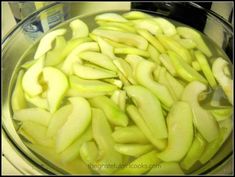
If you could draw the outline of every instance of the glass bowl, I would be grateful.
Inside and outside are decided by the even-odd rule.
[[[10,153],[3,150],[3,154],[18,170],[24,174],[68,174],[68,172],[61,169],[51,163],[46,159],[34,153],[24,144],[19,136],[16,132],[17,127],[12,120],[12,112],[10,104],[11,94],[16,78],[17,69],[20,64],[26,61],[21,61],[20,58],[35,42],[38,42],[43,33],[46,33],[49,29],[44,30],[42,34],[32,39],[31,36],[26,33],[25,26],[29,25],[42,20],[41,16],[55,7],[62,4],[60,3],[53,3],[35,12],[27,17],[15,26],[15,27],[2,41],[2,65],[1,69],[2,89],[2,134],[8,146],[12,148],[14,152]],[[232,62],[233,55],[232,51],[233,37],[233,27],[225,20],[216,14],[193,3],[165,3],[158,7],[156,11],[148,10],[146,12],[155,15],[161,16],[192,26],[205,34],[219,46],[229,57]],[[194,174],[207,174],[216,173],[233,158],[233,135],[231,134],[227,141],[224,144],[216,155],[207,163],[202,167],[192,172]],[[85,21],[91,29],[95,26],[93,19],[99,9],[98,5],[96,10],[85,14],[79,14],[79,12],[75,10],[70,10],[65,13],[67,13],[66,20],[71,21],[73,18],[78,17]],[[182,11],[191,11],[198,20],[203,19],[206,23],[201,27],[189,20],[187,16],[183,15]],[[141,10],[139,9],[120,9],[114,8],[109,11],[120,13],[126,12],[130,10]],[[23,160],[25,164],[16,162],[14,153],[18,155],[21,160]],[[61,23],[57,24],[53,29],[57,28],[62,24],[62,20]],[[106,11],[100,10],[100,12],[108,12]],[[31,57],[29,53],[28,60]],[[7,148],[6,146],[2,148]]]

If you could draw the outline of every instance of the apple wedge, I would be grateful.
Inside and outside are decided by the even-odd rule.
[[[11,104],[13,112],[18,111],[16,110],[24,109],[26,106],[26,101],[24,96],[24,92],[22,86],[22,80],[24,73],[24,72],[22,69],[18,74],[17,79],[14,90],[12,94],[11,100]]]
[[[164,150],[158,154],[158,158],[166,162],[170,162],[172,161],[176,162],[179,161],[185,156],[191,145],[193,140],[193,116],[190,105],[188,103],[182,102],[176,102],[168,114],[167,118],[168,138],[168,144],[165,150]]]
[[[72,37],[73,39],[78,38],[80,38],[87,37],[89,33],[89,29],[87,25],[81,20],[79,19],[75,19],[77,20],[73,20],[72,23],[71,21],[69,25],[72,30]]]
[[[72,107],[72,111],[68,118],[66,122],[63,126],[59,131],[57,135],[56,148],[56,149],[58,153],[63,151],[64,150],[70,145],[71,145],[74,140],[82,135],[82,134],[86,129],[90,123],[91,121],[91,108],[89,102],[85,99],[81,97],[72,97],[68,99],[71,103],[73,108]]]
[[[49,106],[50,112],[53,113],[57,110],[61,103],[65,93],[67,90],[69,85],[66,76],[59,70],[53,67],[45,67],[43,70],[43,76],[46,83],[47,81],[48,87],[47,94],[47,98]]]
[[[38,59],[37,60],[25,73],[22,79],[22,85],[23,89],[28,95],[33,96],[39,95],[43,90],[43,89],[39,82],[39,77],[43,69],[44,63],[44,56],[43,56]]]

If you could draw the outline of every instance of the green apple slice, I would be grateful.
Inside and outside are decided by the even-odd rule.
[[[208,81],[208,82],[213,89],[216,85],[217,87],[217,84],[212,72],[212,71],[207,60],[207,59],[201,51],[195,51],[195,56],[199,64],[201,69]]]
[[[143,12],[137,11],[129,11],[131,12],[124,13],[122,16],[129,20],[143,19],[147,18],[151,18],[153,17]]]
[[[111,22],[97,21],[96,23],[100,25],[102,27],[111,27],[122,30],[122,31],[127,32],[135,33],[136,29],[135,31],[135,28],[130,25],[126,23],[115,22]]]
[[[157,165],[159,166],[155,167],[154,167],[146,174],[151,175],[164,175],[162,176],[166,175],[168,176],[169,175],[184,175],[184,173],[179,164],[175,162],[163,162]]]
[[[112,45],[111,45],[106,41],[100,37],[98,35],[97,37],[97,41],[99,45],[100,49],[102,53],[102,54],[106,55],[112,59],[115,59],[116,57],[113,52],[114,49],[113,49]]]
[[[82,60],[78,57],[79,53],[89,50],[90,51],[99,51],[99,47],[97,43],[95,42],[84,42],[86,43],[82,43],[72,50],[72,51],[66,58],[62,66],[62,71],[66,73],[67,74],[73,74],[73,65],[76,63],[82,63]]]
[[[116,42],[124,43],[124,44],[136,47],[140,49],[146,50],[148,46],[148,42],[142,37],[136,34],[126,32],[114,31],[108,30],[94,29],[92,33],[98,36],[102,37],[107,38]]]
[[[68,81],[65,75],[59,70],[55,68],[51,67],[45,67],[43,70],[43,76],[48,85],[47,98],[49,106],[50,112],[52,113],[56,111],[60,105],[65,94],[68,88]]]
[[[127,47],[123,48],[115,48],[114,50],[114,54],[133,54],[148,58],[150,55],[147,51],[139,49],[132,47]]]
[[[225,60],[220,57],[218,58],[217,58],[213,64],[212,69],[213,74],[218,82],[220,84],[224,91],[230,103],[233,105],[233,80],[227,76],[224,72],[224,68],[226,68],[229,63]]]
[[[195,30],[191,28],[185,27],[177,27],[176,29],[178,34],[183,37],[186,38],[192,39],[197,45],[197,48],[203,52],[207,57],[211,57],[212,55],[211,51],[210,50],[203,40],[201,35]]]
[[[81,20],[79,19],[75,19],[77,20],[73,20],[72,23],[71,21],[69,25],[72,30],[72,37],[73,39],[78,38],[80,38],[87,37],[89,33],[89,29],[87,25]]]
[[[38,144],[50,148],[54,147],[55,143],[54,139],[52,138],[47,138],[46,135],[47,127],[37,123],[29,121],[24,121],[21,127],[25,132],[27,134],[31,137],[34,138],[32,139],[36,142],[37,146]]]
[[[99,165],[94,169],[96,170],[103,174],[109,174],[116,170],[118,166],[122,163],[122,155],[116,151],[115,152],[114,145],[114,141],[111,135],[112,131],[110,126],[105,115],[102,110],[96,109],[92,109],[92,128],[93,136],[95,141],[98,146],[99,152],[98,151],[98,156],[95,162]],[[112,167],[108,165],[113,164]]]
[[[208,142],[210,142],[217,138],[219,134],[219,131],[218,124],[211,114],[206,110],[201,107],[198,102],[198,97],[201,92],[205,91],[207,87],[202,83],[198,81],[194,81],[192,82],[186,86],[182,95],[182,100],[188,102],[191,106],[193,113],[193,121],[195,126],[201,134],[207,141]]]
[[[150,33],[146,30],[142,29],[138,29],[137,31],[140,35],[144,37],[144,39],[145,39],[157,49],[160,53],[164,53],[165,51],[165,49],[163,45],[159,42],[157,38],[156,38]]]
[[[201,71],[201,68],[198,61],[192,61],[192,65],[193,69],[195,69],[197,71]]]
[[[13,119],[20,121],[32,121],[32,122],[40,124],[44,126],[48,126],[52,115],[48,112],[42,109],[38,108],[25,108],[27,109],[22,109],[15,112],[13,116]]]
[[[59,109],[52,115],[48,128],[47,133],[47,137],[52,137],[56,135],[56,134],[59,130],[64,125],[67,120],[68,116],[71,114],[72,110],[72,105],[67,105],[65,106],[64,106]]]
[[[171,75],[176,76],[177,74],[176,69],[175,69],[173,64],[172,63],[171,59],[169,57],[166,53],[162,53],[164,54],[160,54],[159,59],[160,61],[163,65],[170,73]]]
[[[165,86],[154,81],[152,77],[152,73],[156,66],[155,64],[149,61],[146,60],[139,63],[136,69],[136,78],[138,82],[139,83],[150,90],[160,101],[162,103],[167,107],[170,108],[174,102],[174,101],[168,90]]]
[[[24,109],[26,106],[26,101],[24,96],[24,92],[22,86],[22,80],[24,73],[23,69],[22,71],[21,69],[18,74],[17,79],[14,90],[12,94],[11,100],[11,104],[13,112],[18,111],[16,110]]]
[[[83,160],[85,163],[90,165],[95,162],[96,158],[97,160],[98,153],[98,149],[94,141],[91,141],[83,143],[80,149],[80,155]]]
[[[99,21],[97,20],[101,21],[116,22],[128,22],[128,20],[127,20],[120,15],[116,13],[102,13],[104,14],[97,15],[95,18],[96,21]]]
[[[188,103],[182,102],[176,102],[170,111],[167,117],[168,138],[168,143],[167,148],[158,154],[158,158],[166,162],[177,161],[175,162],[179,161],[185,156],[191,145],[193,140],[193,115],[191,109],[191,108]]]
[[[202,76],[187,63],[183,60],[182,60],[178,54],[174,52],[169,50],[168,53],[169,56],[175,68],[178,75],[183,79],[189,82],[196,80],[197,80],[203,83],[207,84],[207,80]]]
[[[66,29],[65,29],[61,28],[63,29],[58,29],[50,32],[48,33],[41,39],[36,52],[35,51],[34,59],[36,59],[40,58],[50,50],[51,50],[52,46],[52,43],[57,36],[60,36],[65,34],[66,33]]]
[[[134,122],[140,129],[148,139],[157,149],[162,150],[166,147],[166,141],[161,139],[157,139],[154,132],[151,132],[147,125],[146,124],[143,117],[140,114],[138,110],[135,106],[131,105],[130,105],[128,106],[127,107],[127,111],[130,116],[130,117]]]
[[[118,129],[114,129],[116,130],[112,133],[112,136],[115,142],[120,143],[134,143],[147,144],[149,142],[148,140],[142,131],[137,126],[133,125],[132,126],[124,127],[118,127]]]
[[[222,121],[226,119],[231,118],[233,113],[233,109],[231,108],[223,108],[221,109],[216,109],[210,110],[211,113],[217,121]]]
[[[157,153],[159,153],[155,150],[152,151],[147,153],[139,157],[133,161],[125,167],[121,169],[116,171],[115,174],[124,174],[139,175],[144,173],[148,171],[155,165],[159,163],[160,163],[160,161],[157,157]]]
[[[153,18],[155,22],[159,25],[163,32],[166,36],[171,36],[175,34],[177,33],[175,32],[177,32],[175,27],[172,23],[165,19],[160,17],[156,17],[158,18]]]
[[[136,71],[136,70],[138,63],[145,60],[143,57],[136,55],[134,55],[128,54],[125,59],[129,64],[131,66],[133,75],[134,77],[136,74],[135,75]]]
[[[139,29],[143,29],[149,31],[151,34],[156,35],[162,34],[162,30],[156,22],[152,19],[140,19],[136,20],[132,20],[132,23],[134,23],[136,28]]]
[[[48,100],[46,98],[42,98],[40,95],[31,97],[32,96],[29,96],[26,92],[25,94],[25,98],[27,101],[28,102],[37,107],[44,109],[49,110]]]
[[[122,88],[123,84],[121,80],[117,79],[103,79],[103,81],[104,81],[118,87],[118,88]]]
[[[183,160],[181,161],[180,166],[184,169],[188,170],[195,164],[197,160],[199,160],[205,148],[206,144],[206,142],[202,136],[198,133],[196,133],[195,138],[189,150]]]
[[[150,57],[150,59],[154,61],[155,62],[160,65],[161,62],[159,58],[160,53],[157,51],[157,49],[150,44],[149,43],[148,49],[147,49],[149,53]]]
[[[62,152],[60,154],[60,158],[63,163],[67,163],[75,159],[79,156],[81,147],[85,142],[89,141],[93,138],[92,135],[92,129],[90,125],[80,137],[73,141],[73,143],[69,146]]]
[[[189,64],[191,64],[192,60],[192,58],[190,52],[186,49],[179,43],[175,41],[175,40],[170,37],[162,35],[160,35],[157,37],[162,44],[169,50],[171,50],[177,53],[183,60]]]
[[[86,129],[90,123],[91,121],[91,108],[89,102],[85,99],[81,97],[70,97],[69,100],[73,106],[72,111],[68,118],[66,122],[63,126],[59,131],[57,135],[56,150],[58,153],[63,151],[64,150],[70,145],[71,145],[74,140],[82,135],[82,134]]]
[[[43,68],[44,64],[44,56],[43,56],[37,60],[25,73],[22,79],[22,85],[23,89],[28,95],[33,96],[39,95],[43,90],[42,86],[40,85],[38,80]]]
[[[87,66],[77,63],[76,62],[73,66],[73,70],[74,74],[80,77],[80,78],[87,79],[98,79],[113,78],[117,77],[116,73],[112,71],[100,68],[100,69],[93,67]]]
[[[97,96],[99,97],[95,97],[89,100],[92,106],[98,108],[102,109],[107,117],[110,123],[114,124],[112,125],[123,126],[127,126],[128,122],[128,118],[125,114],[112,100],[105,96]]]
[[[127,92],[128,96],[130,96],[137,106],[140,113],[143,117],[146,124],[149,127],[150,131],[155,133],[156,138],[162,139],[163,138],[167,138],[167,130],[165,121],[162,112],[161,105],[157,98],[147,89],[141,86],[128,86],[124,88]]]
[[[114,147],[116,151],[122,154],[135,157],[139,157],[139,156],[148,152],[152,150],[153,148],[153,146],[149,144],[141,145],[143,144],[115,144],[115,146]]]
[[[83,60],[87,61],[102,67],[109,70],[113,71],[117,71],[117,69],[110,58],[107,56],[103,54],[97,52],[85,51],[87,52],[83,52],[79,54],[79,57]]]

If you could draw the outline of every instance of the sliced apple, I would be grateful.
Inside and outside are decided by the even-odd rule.
[[[114,50],[114,54],[121,54],[119,55],[126,54],[133,54],[138,55],[143,57],[147,57],[147,59],[150,55],[147,51],[139,49],[132,47],[127,47],[123,48],[115,48]]]
[[[47,98],[49,106],[50,112],[52,113],[56,111],[60,105],[65,94],[68,88],[68,81],[65,75],[59,70],[55,68],[51,67],[45,67],[43,70],[43,76],[48,85]]]
[[[31,97],[32,96],[29,96],[26,92],[25,95],[25,99],[34,106],[44,109],[49,110],[48,100],[45,98],[43,98],[39,95]]]
[[[127,126],[128,122],[128,118],[125,114],[112,100],[105,96],[97,96],[99,97],[95,97],[89,100],[92,106],[98,108],[102,109],[107,117],[110,123],[114,124],[112,125],[123,126]]]
[[[128,20],[127,20],[120,15],[116,13],[103,13],[101,14],[96,16],[95,18],[96,22],[98,20],[102,21],[115,22],[128,22]]]
[[[95,42],[82,42],[84,43],[79,43],[79,45],[71,51],[72,52],[68,55],[63,63],[61,68],[63,72],[65,72],[67,74],[73,74],[73,67],[74,63],[82,63],[82,60],[78,57],[79,53],[89,50],[92,51],[99,51],[99,47],[97,43]]]
[[[73,106],[72,111],[68,118],[66,122],[63,126],[59,131],[57,135],[56,149],[58,153],[63,151],[64,150],[70,145],[71,145],[74,140],[82,135],[82,134],[86,129],[90,123],[91,121],[91,108],[89,102],[85,99],[81,97],[70,97],[69,100]]]
[[[92,129],[90,125],[81,136],[73,141],[73,143],[69,146],[62,152],[60,154],[60,158],[63,163],[67,163],[75,159],[79,156],[80,152],[80,149],[82,145],[86,142],[91,140],[93,138],[92,135]]]
[[[115,22],[108,22],[100,21],[96,21],[96,23],[100,25],[102,27],[109,27],[122,30],[122,31],[126,32],[130,32],[135,33],[136,30],[135,29],[132,25],[132,24],[127,23]]]
[[[132,23],[134,23],[136,28],[140,29],[144,29],[150,32],[151,34],[156,35],[162,34],[162,30],[158,24],[152,19],[149,19],[148,18],[144,19],[132,20]]]
[[[201,107],[198,102],[198,97],[201,92],[205,91],[207,87],[202,83],[198,81],[193,81],[185,87],[184,91],[181,98],[184,101],[190,104],[191,107],[193,112],[193,121],[195,126],[204,138],[209,142],[210,142],[217,138],[219,134],[219,129],[218,124],[211,114],[206,110]]]
[[[98,36],[97,37],[97,41],[99,45],[100,49],[102,53],[102,54],[106,55],[112,59],[115,59],[116,57],[113,52],[114,49],[113,49],[112,45],[111,45],[106,41],[102,38]]]
[[[154,18],[154,20],[160,27],[166,36],[171,36],[175,34],[177,33],[175,32],[177,32],[175,27],[172,23],[165,19],[160,17],[156,17],[158,18]]]
[[[112,136],[115,142],[120,143],[134,143],[147,144],[149,141],[144,134],[141,129],[134,125],[126,127],[118,127],[118,129],[114,129],[116,130],[112,133]]]
[[[25,73],[22,79],[22,85],[23,89],[28,95],[33,96],[39,95],[43,90],[42,86],[40,85],[38,80],[43,68],[44,64],[44,56],[43,56],[37,60]]]
[[[144,173],[148,171],[152,168],[152,166],[157,164],[160,163],[160,159],[157,158],[157,153],[159,153],[155,150],[152,151],[147,153],[139,157],[133,161],[125,167],[121,169],[116,171],[115,174],[124,174],[139,175]]]
[[[150,55],[150,59],[154,61],[158,64],[162,63],[161,62],[159,58],[160,53],[157,51],[157,49],[150,44],[149,43],[148,50],[148,51]]]
[[[11,103],[13,112],[18,111],[16,110],[24,109],[26,106],[26,101],[24,96],[24,92],[22,86],[22,80],[24,73],[23,69],[22,71],[21,69],[18,74],[17,79],[13,93],[12,92]]]
[[[164,67],[165,65],[165,67],[170,73],[171,74],[174,76],[178,75],[177,74],[176,69],[175,69],[173,64],[172,63],[171,59],[169,57],[166,53],[164,53],[160,55],[159,58],[159,59],[163,65]]]
[[[83,143],[83,144],[80,149],[80,155],[83,160],[85,163],[90,165],[90,167],[92,163],[93,164],[97,158],[98,154],[98,149],[94,141],[91,141],[87,142]]]
[[[100,66],[106,69],[113,71],[117,71],[117,69],[113,63],[111,58],[110,58],[103,54],[96,52],[88,51],[86,51],[81,53],[80,52],[79,57],[84,60]]]
[[[149,144],[141,145],[143,144],[115,144],[115,146],[114,147],[116,151],[122,154],[135,157],[139,157],[139,156],[148,152],[152,150],[153,148],[153,146]]]
[[[63,29],[58,29],[50,32],[48,33],[41,39],[36,52],[35,51],[34,59],[36,59],[40,58],[50,50],[51,50],[52,46],[52,43],[57,36],[60,36],[65,34],[66,33],[66,29],[65,29],[61,28]]]
[[[156,66],[155,64],[149,61],[145,60],[146,61],[141,61],[138,65],[136,69],[136,76],[138,83],[139,83],[150,90],[167,108],[170,108],[174,102],[174,101],[169,91],[168,90],[165,86],[154,81],[152,77],[152,73]]]
[[[183,160],[181,161],[180,166],[184,169],[188,170],[195,164],[197,160],[199,160],[202,154],[205,149],[206,143],[205,139],[198,133],[196,133],[195,138],[189,150]]]
[[[146,18],[150,18],[153,17],[143,12],[137,11],[129,11],[131,12],[124,13],[123,16],[124,17],[129,20],[142,19]]]
[[[25,108],[27,109],[22,109],[15,112],[13,116],[13,119],[20,121],[32,121],[32,122],[40,124],[44,126],[48,126],[52,115],[48,112],[42,109],[38,108]]]
[[[160,139],[156,138],[155,133],[151,131],[150,130],[146,123],[136,107],[134,105],[130,105],[128,106],[127,107],[127,111],[130,116],[130,117],[134,122],[141,130],[148,139],[157,149],[162,150],[166,147],[166,140],[162,139]]]
[[[158,158],[166,162],[177,161],[175,162],[179,161],[185,156],[191,145],[193,140],[193,116],[190,105],[184,102],[176,102],[168,114],[167,118],[168,138],[168,143],[167,148],[158,154]]]
[[[69,104],[69,105],[64,106],[59,109],[52,115],[48,128],[47,133],[47,137],[52,137],[56,135],[56,134],[63,125],[64,125],[67,120],[68,116],[71,114],[72,110],[72,105]]]
[[[72,23],[71,21],[69,25],[72,30],[72,37],[73,39],[77,38],[81,38],[86,37],[88,36],[89,30],[88,26],[81,20],[79,19],[75,19],[77,20],[73,20]]]
[[[84,79],[98,79],[113,78],[117,77],[116,73],[112,71],[100,68],[100,69],[93,67],[87,66],[77,63],[76,62],[73,66],[73,70],[74,74]]]

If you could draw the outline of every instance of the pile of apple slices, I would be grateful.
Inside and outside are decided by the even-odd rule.
[[[64,28],[57,29],[48,33],[40,40],[33,60],[23,64],[19,72],[12,98],[13,119],[20,122],[19,134],[24,137],[28,145],[32,150],[37,151],[44,148],[44,157],[49,152],[63,164],[67,164],[76,159],[80,160],[96,173],[105,174],[182,174],[193,168],[196,162],[204,164],[210,160],[221,147],[232,131],[233,81],[228,67],[229,63],[220,56],[214,56],[199,32],[191,28],[182,26],[176,26],[164,18],[151,16],[142,12],[132,11],[121,15],[114,13],[106,13],[95,16],[95,20],[98,25],[91,33],[88,27],[83,21],[76,19],[70,22],[68,29]],[[208,88],[214,90],[219,87],[225,93],[228,104],[206,108],[199,103],[199,99],[205,99]],[[217,58],[210,64],[212,56]],[[70,40],[65,38],[65,36],[71,36]]]

